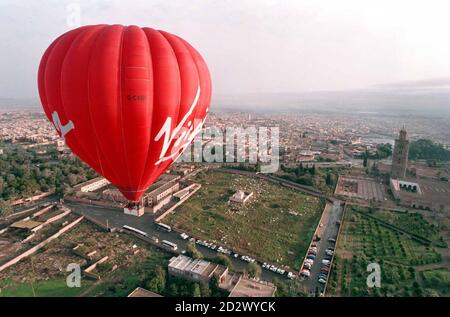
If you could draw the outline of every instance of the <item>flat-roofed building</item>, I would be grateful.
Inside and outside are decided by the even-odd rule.
[[[248,277],[241,276],[241,277],[231,291],[228,297],[275,297],[276,287],[274,284],[268,282],[257,280],[246,278]]]
[[[253,195],[253,192],[248,193],[241,190],[239,190],[235,192],[231,198],[230,196],[229,202],[230,204],[241,205],[245,205]]]
[[[414,179],[408,180],[390,179],[390,187],[393,194],[399,203],[400,205],[420,209],[438,211],[450,211],[450,182],[431,179]]]
[[[169,274],[180,277],[185,278],[192,281],[199,282],[209,282],[214,275],[218,277],[219,283],[223,283],[228,273],[228,268],[224,266],[217,264],[212,263],[204,260],[197,259],[193,259],[184,255],[180,255],[172,258],[169,263],[168,268]]]
[[[86,193],[87,192],[92,192],[97,190],[110,184],[110,182],[106,179],[102,177],[99,177],[84,183],[75,187],[76,189],[78,186],[79,191]]]
[[[138,287],[126,297],[163,297],[162,295],[155,293],[140,287]]]

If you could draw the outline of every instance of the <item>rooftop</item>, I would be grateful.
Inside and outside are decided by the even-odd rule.
[[[275,295],[276,288],[273,284],[266,282],[258,281],[244,277],[242,277],[238,282],[230,293],[229,297],[274,297]]]
[[[134,290],[127,296],[130,297],[164,297],[158,294],[142,288],[140,287],[138,287]]]

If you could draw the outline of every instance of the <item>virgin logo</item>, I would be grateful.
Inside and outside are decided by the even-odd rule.
[[[55,110],[52,114],[52,120],[54,125],[56,129],[60,134],[63,140],[65,140],[65,135],[73,129],[75,128],[73,122],[69,120],[67,124],[63,125],[62,124],[58,114]]]
[[[172,117],[168,117],[153,141],[159,141],[164,136],[162,149],[158,161],[154,164],[157,165],[168,160],[176,160],[190,144],[196,135],[200,132],[205,121],[205,119],[192,122],[193,121],[186,122],[193,112],[198,102],[200,94],[200,87],[198,87],[196,95],[191,106],[182,119],[175,128],[171,131]],[[174,143],[170,153],[168,153],[170,146],[174,141]]]

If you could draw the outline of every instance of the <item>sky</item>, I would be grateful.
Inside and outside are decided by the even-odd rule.
[[[372,87],[376,89],[404,89],[408,87],[450,85],[450,42],[449,38],[450,22],[450,1],[356,0],[200,0],[79,0],[42,0],[38,1],[12,0],[0,0],[0,98],[37,98],[36,74],[40,59],[47,46],[59,35],[79,25],[104,23],[146,26],[164,30],[179,35],[189,42],[202,54],[208,65],[213,79],[213,94],[228,95],[254,93],[287,93],[317,91],[366,89]]]

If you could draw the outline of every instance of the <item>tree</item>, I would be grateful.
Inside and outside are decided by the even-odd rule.
[[[249,263],[246,268],[246,271],[249,276],[254,278],[258,278],[261,276],[262,270],[261,272],[261,267],[256,263]]]
[[[0,199],[0,218],[3,218],[9,216],[13,211],[12,206],[11,208],[10,204],[5,201]]]
[[[419,140],[411,142],[409,148],[409,158],[412,160],[449,161],[450,161],[450,150],[444,148],[441,144],[437,144],[430,140],[426,139],[419,139]]]
[[[325,180],[327,185],[330,186],[334,185],[333,184],[333,182],[332,177],[330,173],[327,173],[326,176],[326,180]]]
[[[191,257],[195,259],[203,259],[203,255],[196,247],[195,243],[191,241],[187,244],[186,249],[186,254]]]
[[[366,154],[363,156],[363,167],[367,167],[368,165],[368,158]]]
[[[214,260],[214,262],[229,268],[230,269],[232,268],[232,264],[231,259],[227,256],[223,254],[218,254]]]
[[[200,290],[202,297],[209,297],[211,296],[211,292],[209,287],[207,283],[203,282],[201,282],[200,285]]]
[[[147,289],[151,290],[157,293],[159,293],[163,292],[166,286],[166,271],[160,266],[156,267],[156,268],[152,277],[147,283],[146,285]]]
[[[210,280],[209,284],[209,288],[212,296],[217,296],[220,292],[219,284],[220,284],[219,278],[215,275],[214,274]]]
[[[201,290],[199,284],[196,283],[194,284],[193,297],[201,297],[202,295]]]

